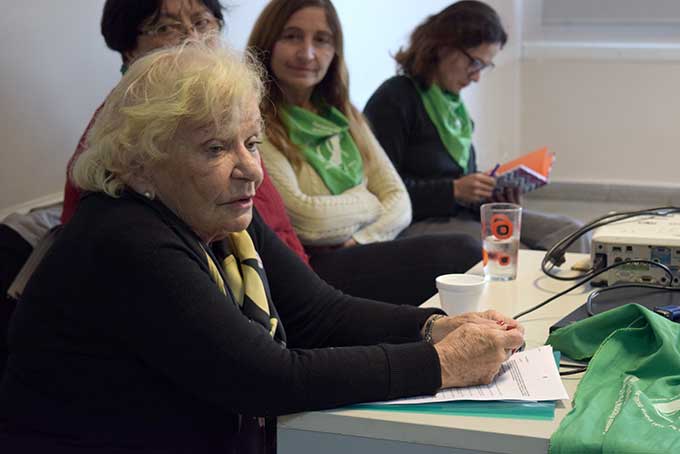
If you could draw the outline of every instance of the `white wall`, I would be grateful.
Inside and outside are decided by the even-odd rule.
[[[59,192],[63,187],[66,164],[92,114],[119,78],[119,55],[106,48],[99,31],[99,23],[104,0],[25,0],[4,2],[0,22],[3,38],[0,42],[0,167],[0,213],[26,202]],[[405,42],[411,29],[426,17],[449,4],[449,0],[335,0],[344,28],[353,102],[361,109],[374,89],[396,70],[390,56]],[[497,161],[519,154],[520,124],[519,110],[520,90],[521,8],[522,0],[492,0],[491,4],[498,9],[511,33],[511,41],[498,60],[498,68],[475,87],[467,89],[464,96],[477,124],[476,140],[482,167],[490,167]],[[225,2],[232,5],[225,33],[227,40],[240,49],[244,46],[251,27],[267,0],[238,0]]]
[[[67,2],[55,2],[51,0],[31,0],[21,2],[5,1],[0,16],[0,29],[3,35],[0,46],[0,209],[61,190],[64,182],[66,164],[91,114],[117,80],[119,63],[117,56],[107,50],[99,34],[98,28],[103,0],[71,0]]]
[[[525,0],[525,38],[522,68],[521,129],[522,149],[529,149],[548,144],[558,155],[553,175],[555,180],[581,182],[676,186],[680,182],[677,171],[680,164],[680,91],[677,87],[680,82],[680,27],[596,27],[542,26],[541,21],[541,0]]]
[[[558,153],[553,175],[556,180],[574,181],[668,185],[680,183],[678,172],[680,165],[680,94],[676,86],[680,80],[680,63],[602,62],[583,60],[526,61],[523,65],[522,134],[524,149],[546,144]]]

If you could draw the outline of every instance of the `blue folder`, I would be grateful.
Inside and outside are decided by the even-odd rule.
[[[502,418],[542,420],[554,420],[555,401],[533,402],[480,401],[455,401],[432,404],[387,405],[365,404],[360,404],[349,407],[346,409],[355,409],[432,414]]]
[[[485,417],[539,420],[554,420],[556,401],[531,402],[485,401],[454,401],[447,402],[424,404],[402,404],[394,405],[360,404],[354,405],[346,409],[358,409],[384,411],[450,415]],[[556,362],[559,366],[560,352],[554,352]]]

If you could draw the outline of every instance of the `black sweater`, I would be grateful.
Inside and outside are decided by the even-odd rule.
[[[409,192],[413,209],[413,222],[427,218],[455,216],[463,207],[455,201],[452,181],[465,175],[462,168],[451,157],[440,138],[435,126],[429,118],[413,80],[405,76],[395,76],[384,82],[369,99],[364,110],[375,135],[401,176]],[[475,149],[471,147],[467,174],[476,172]]]
[[[264,263],[273,299],[288,336],[287,348],[273,341],[265,329],[247,319],[235,304],[220,292],[209,275],[205,255],[191,230],[160,203],[129,195],[116,199],[103,195],[86,196],[74,218],[66,226],[32,278],[10,326],[8,370],[0,386],[0,413],[14,431],[65,442],[94,452],[141,447],[176,451],[209,452],[234,446],[239,429],[239,415],[275,415],[434,392],[440,385],[440,368],[434,348],[418,339],[422,324],[434,311],[379,303],[347,296],[326,285],[255,216],[248,230]]]

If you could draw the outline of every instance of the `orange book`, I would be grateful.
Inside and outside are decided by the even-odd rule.
[[[543,186],[548,183],[555,157],[554,153],[550,152],[546,146],[540,149],[526,154],[504,164],[498,167],[494,175],[496,178],[496,192],[509,187],[515,188],[519,188],[521,193],[529,192]]]

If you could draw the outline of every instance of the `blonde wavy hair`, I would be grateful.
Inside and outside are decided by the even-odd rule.
[[[158,50],[135,61],[108,97],[87,137],[88,147],[77,159],[71,170],[73,180],[78,187],[88,191],[103,192],[114,197],[118,197],[131,176],[144,167],[158,163],[180,148],[172,143],[179,125],[186,123],[197,126],[215,125],[235,130],[242,117],[240,114],[261,101],[263,90],[260,65],[248,53],[240,54],[222,45],[209,46],[201,42],[187,42],[180,46]]]

